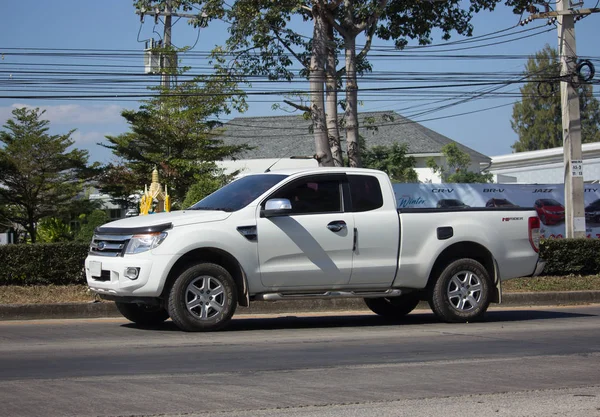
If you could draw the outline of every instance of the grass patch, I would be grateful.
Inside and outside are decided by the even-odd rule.
[[[600,290],[600,275],[584,276],[578,276],[572,275],[570,276],[554,276],[530,278],[524,278],[512,279],[502,283],[503,292],[537,292],[560,291],[595,291]]]
[[[47,286],[0,286],[0,304],[41,304],[64,303],[91,302],[99,299],[91,293],[86,285],[49,285]],[[503,282],[503,292],[536,292],[559,291],[589,291],[593,290],[600,291],[600,275],[592,276],[571,276],[524,278],[513,279]]]
[[[86,285],[49,285],[47,286],[0,286],[0,304],[46,304],[59,303],[82,302],[90,302],[95,300],[95,296],[91,293]]]

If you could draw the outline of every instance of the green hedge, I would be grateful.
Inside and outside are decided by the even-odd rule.
[[[540,256],[547,261],[543,274],[547,276],[582,275],[593,275],[600,274],[600,239],[546,239],[541,241],[540,246]]]
[[[88,249],[88,243],[56,243],[5,245],[0,245],[0,285],[46,285],[51,284],[58,285],[85,284],[84,261],[87,255]],[[579,275],[593,275],[600,274],[600,239],[546,239],[540,243],[540,254],[547,262],[543,275],[550,276]]]
[[[0,285],[46,285],[51,284],[58,285],[85,284],[84,262],[90,245],[86,243],[62,242],[59,243],[16,244],[0,246]]]

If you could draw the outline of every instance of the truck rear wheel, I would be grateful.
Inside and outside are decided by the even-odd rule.
[[[398,297],[384,298],[365,298],[364,300],[369,309],[375,313],[381,316],[392,319],[399,319],[405,316],[415,309],[420,300],[418,294],[414,293],[407,293]]]
[[[173,322],[181,329],[185,331],[211,331],[218,330],[227,325],[234,313],[237,306],[237,293],[234,280],[226,269],[218,265],[209,263],[199,263],[189,267],[176,279],[170,292],[168,303],[168,311]]]
[[[118,311],[127,319],[137,324],[144,326],[151,326],[160,324],[169,318],[168,312],[163,308],[159,306],[130,303],[115,302]]]
[[[485,313],[491,301],[492,284],[487,270],[477,261],[465,258],[457,260],[449,264],[438,277],[430,291],[429,304],[436,316],[446,322],[455,323],[479,320]]]

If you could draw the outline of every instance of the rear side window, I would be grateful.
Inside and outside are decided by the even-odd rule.
[[[361,212],[373,210],[383,206],[383,198],[379,182],[376,177],[361,175],[348,175],[348,179],[353,209],[354,212]]]

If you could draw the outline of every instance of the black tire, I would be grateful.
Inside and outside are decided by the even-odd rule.
[[[493,286],[487,270],[478,262],[472,259],[465,258],[457,260],[449,264],[441,273],[430,290],[429,299],[429,305],[438,318],[449,323],[458,323],[478,320],[482,318],[490,304]]]
[[[142,326],[154,326],[162,323],[169,318],[168,312],[163,308],[159,306],[130,303],[115,302],[117,309],[124,317],[133,322]]]
[[[237,306],[237,293],[235,283],[228,271],[219,265],[208,263],[200,263],[191,266],[182,272],[175,281],[169,295],[168,310],[172,320],[179,328],[185,331],[211,331],[218,330],[227,325],[234,313]]]
[[[418,293],[408,293],[398,297],[384,298],[365,298],[364,300],[369,309],[380,316],[391,319],[399,319],[404,317],[416,308],[420,300]]]

